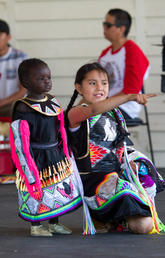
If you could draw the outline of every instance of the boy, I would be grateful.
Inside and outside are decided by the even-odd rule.
[[[8,117],[11,115],[11,111],[12,103],[18,99],[23,97],[26,93],[26,89],[21,86],[19,82],[18,77],[17,70],[20,63],[25,59],[27,59],[27,55],[21,51],[16,49],[9,45],[9,42],[11,38],[10,30],[9,26],[4,20],[0,20],[0,116],[3,117]]]

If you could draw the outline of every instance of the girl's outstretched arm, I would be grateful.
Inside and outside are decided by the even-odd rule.
[[[69,123],[71,128],[74,128],[78,126],[84,121],[92,116],[94,116],[101,113],[107,112],[120,105],[126,102],[131,101],[135,101],[139,103],[140,104],[146,105],[148,98],[154,97],[157,95],[155,94],[128,94],[120,93],[120,94],[108,98],[99,102],[94,103],[87,106],[82,106],[83,100],[82,101],[81,100],[79,105],[69,110],[68,115]]]

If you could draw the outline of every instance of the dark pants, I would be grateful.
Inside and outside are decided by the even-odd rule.
[[[50,225],[51,224],[57,224],[58,222],[58,217],[56,217],[49,220]],[[42,223],[38,222],[31,222],[31,225],[34,226],[38,226]]]

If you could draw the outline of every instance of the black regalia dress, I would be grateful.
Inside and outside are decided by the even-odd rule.
[[[116,222],[118,223],[124,221],[127,217],[136,215],[151,216],[150,208],[147,201],[137,188],[129,181],[124,172],[124,170],[121,166],[124,153],[123,152],[123,142],[127,137],[127,133],[125,129],[125,122],[117,108],[115,110],[92,117],[86,121],[82,122],[80,128],[75,131],[70,131],[68,134],[72,150],[73,150],[77,165],[80,173],[84,188],[84,193],[86,201],[90,209],[91,216],[98,221],[107,222]],[[144,182],[147,177],[148,183],[147,187],[154,192],[163,190],[164,186],[165,186],[164,181],[159,174],[155,171],[155,167],[150,163],[146,157],[142,156],[138,156],[135,154],[132,160],[146,164],[147,171],[147,175],[141,177]],[[82,143],[80,145],[80,138]]]
[[[62,136],[64,128],[61,124],[61,115],[62,109],[56,98],[49,95],[42,100],[38,101],[27,98],[17,101],[14,107],[13,114],[13,121],[11,125],[11,135],[10,139],[11,143],[13,158],[17,168],[17,176],[16,183],[18,191],[19,203],[19,215],[24,219],[32,222],[46,220],[69,212],[81,205],[81,199],[77,185],[69,159],[64,150],[64,144],[66,148],[66,143]],[[27,139],[29,134],[29,143]]]

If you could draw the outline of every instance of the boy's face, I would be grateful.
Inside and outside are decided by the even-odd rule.
[[[27,87],[26,87],[31,94],[41,95],[42,94],[50,91],[52,87],[51,74],[50,69],[45,65],[40,65],[35,68],[36,69],[31,69],[29,73],[29,79],[27,83]]]
[[[10,38],[11,40],[11,35],[10,34],[8,35],[4,32],[0,32],[0,56],[1,56],[5,55],[8,51],[8,45]]]

